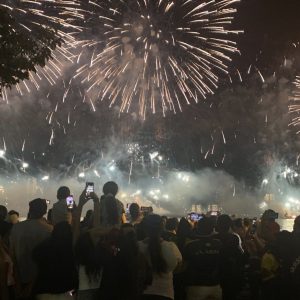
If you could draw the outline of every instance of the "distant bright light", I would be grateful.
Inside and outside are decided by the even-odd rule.
[[[44,175],[46,176],[42,177],[42,181],[46,181],[49,180],[49,176],[48,175]]]
[[[151,153],[149,153],[150,159],[152,160],[156,158],[159,154],[156,150],[155,152]]]
[[[262,183],[265,185],[267,185],[269,182],[269,180],[265,178]]]
[[[24,169],[28,168],[29,166],[29,164],[25,162],[23,162],[22,167]]]
[[[83,178],[85,177],[85,173],[83,172],[82,172],[78,174],[78,177]]]
[[[292,203],[299,204],[300,202],[300,201],[294,198],[290,197],[289,196],[288,201]]]
[[[183,176],[182,180],[186,182],[189,182],[190,177],[186,175],[184,176]]]
[[[162,198],[169,199],[169,195],[166,194],[162,196],[164,197]]]
[[[285,207],[288,208],[292,207],[291,206],[291,205],[288,201],[286,204],[285,202]]]
[[[267,207],[267,203],[266,202],[262,202],[259,206],[260,209],[263,209]]]
[[[298,177],[299,175],[299,174],[295,172],[294,175],[294,177]]]
[[[160,154],[158,157],[159,161],[162,161],[163,159],[163,158]]]
[[[1,149],[0,152],[0,158],[3,158],[5,155],[5,151]]]
[[[115,165],[111,165],[109,168],[110,171],[115,171],[116,168]]]

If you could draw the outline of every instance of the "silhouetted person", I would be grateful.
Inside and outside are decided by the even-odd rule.
[[[135,225],[141,222],[142,216],[141,212],[140,207],[137,203],[132,203],[131,205],[130,203],[129,209],[130,219],[130,223],[133,225]]]
[[[2,238],[2,239],[6,246],[8,246],[8,236],[12,227],[12,224],[11,224],[7,222],[6,223],[6,219],[8,214],[6,206],[0,205],[0,235]]]
[[[220,300],[222,299],[222,290],[220,284],[220,253],[222,245],[220,241],[213,236],[214,224],[211,219],[204,217],[198,221],[195,232],[197,237],[192,241],[186,244],[183,254],[186,264],[185,281],[187,296],[186,300],[203,300],[207,299]]]
[[[8,219],[9,223],[14,224],[18,223],[19,221],[19,213],[16,211],[14,210],[12,210],[8,212]]]
[[[115,198],[118,192],[118,185],[114,182],[111,181],[104,184],[103,189],[103,195],[100,200],[100,222],[101,226],[105,227],[118,226],[120,227],[122,223],[126,223],[125,211],[122,202]]]
[[[181,254],[176,245],[172,242],[164,241],[161,237],[163,229],[163,219],[159,216],[154,214],[146,217],[145,220],[146,239],[139,242],[139,249],[147,258],[151,265],[153,279],[152,284],[147,287],[142,298],[151,300],[160,299],[174,299],[173,276],[173,272],[174,270],[182,260]]]
[[[177,230],[179,222],[178,222],[177,218],[168,218],[165,225],[165,231],[163,232],[163,236],[164,240],[174,242],[176,245],[177,243]]]
[[[47,223],[46,219],[43,218],[47,211],[47,204],[45,199],[36,198],[29,203],[29,207],[28,220],[15,224],[11,230],[10,241],[11,252],[17,274],[18,279],[22,289],[19,292],[20,296],[27,298],[30,294],[33,282],[37,274],[37,268],[32,259],[32,252],[35,247],[50,236],[53,227]]]
[[[78,282],[78,278],[73,251],[72,231],[69,222],[60,222],[54,226],[54,228],[51,237],[40,244],[33,250],[33,258],[38,268],[37,274],[33,291],[38,300],[51,299],[51,296],[58,297],[54,299],[72,299],[69,292],[77,288]]]
[[[52,213],[52,224],[54,225],[60,222],[66,221],[70,223],[71,223],[72,219],[72,215],[68,208],[67,201],[66,202],[67,197],[69,197],[71,193],[69,188],[65,186],[63,186],[58,189],[57,194],[57,202],[53,204]]]
[[[235,300],[241,288],[243,279],[243,252],[241,248],[240,241],[237,235],[231,233],[232,222],[231,218],[227,215],[222,215],[218,217],[216,228],[218,233],[214,237],[222,242],[222,247],[220,253],[221,282],[222,290],[222,296],[223,300]]]

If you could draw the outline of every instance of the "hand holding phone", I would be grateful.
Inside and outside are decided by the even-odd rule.
[[[86,185],[86,190],[85,188],[86,192],[86,196],[89,197],[90,197],[91,193],[94,193],[94,183],[92,182],[87,182]]]
[[[67,197],[66,200],[67,205],[68,209],[73,209],[74,205],[74,200],[72,195],[71,195]]]

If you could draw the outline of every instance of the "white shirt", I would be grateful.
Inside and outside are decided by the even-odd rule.
[[[182,256],[179,250],[173,242],[163,241],[161,243],[163,257],[167,264],[167,272],[161,274],[153,273],[153,278],[152,285],[148,286],[144,292],[144,294],[152,295],[156,295],[163,296],[169,298],[174,299],[173,276],[173,272],[176,267],[182,260]],[[142,253],[146,256],[150,263],[150,258],[148,250],[148,244],[141,241],[139,244],[139,248]]]
[[[90,279],[86,273],[85,268],[84,266],[80,265],[79,268],[79,291],[82,291],[94,289],[98,289],[100,286],[101,281],[102,277],[102,269],[100,272],[99,276],[93,277],[90,281]]]

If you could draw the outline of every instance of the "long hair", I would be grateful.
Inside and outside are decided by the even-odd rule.
[[[148,249],[150,257],[151,266],[153,271],[154,272],[159,274],[164,273],[167,271],[167,264],[164,258],[162,253],[161,240],[161,236],[163,228],[163,221],[161,217],[157,215],[153,214],[154,215],[150,215],[145,218],[145,226],[146,232],[148,239]]]
[[[100,256],[97,250],[97,247],[94,245],[89,233],[83,233],[79,238],[75,246],[75,253],[76,259],[78,264],[84,266],[85,270],[85,272],[87,275],[90,281],[97,278],[100,274],[103,265],[99,256]]]
[[[61,250],[69,251],[69,249],[72,249],[73,242],[73,238],[71,225],[68,222],[64,221],[55,225],[52,232],[51,237],[51,243],[53,247],[58,249]]]
[[[190,223],[185,218],[181,218],[179,223],[177,231],[178,245],[179,250],[182,252],[184,248],[187,238],[191,237],[192,233],[192,227]]]
[[[120,217],[118,209],[117,201],[113,195],[111,194],[107,194],[109,195],[105,195],[103,199],[104,207],[106,213],[108,225],[115,225],[120,223]]]

